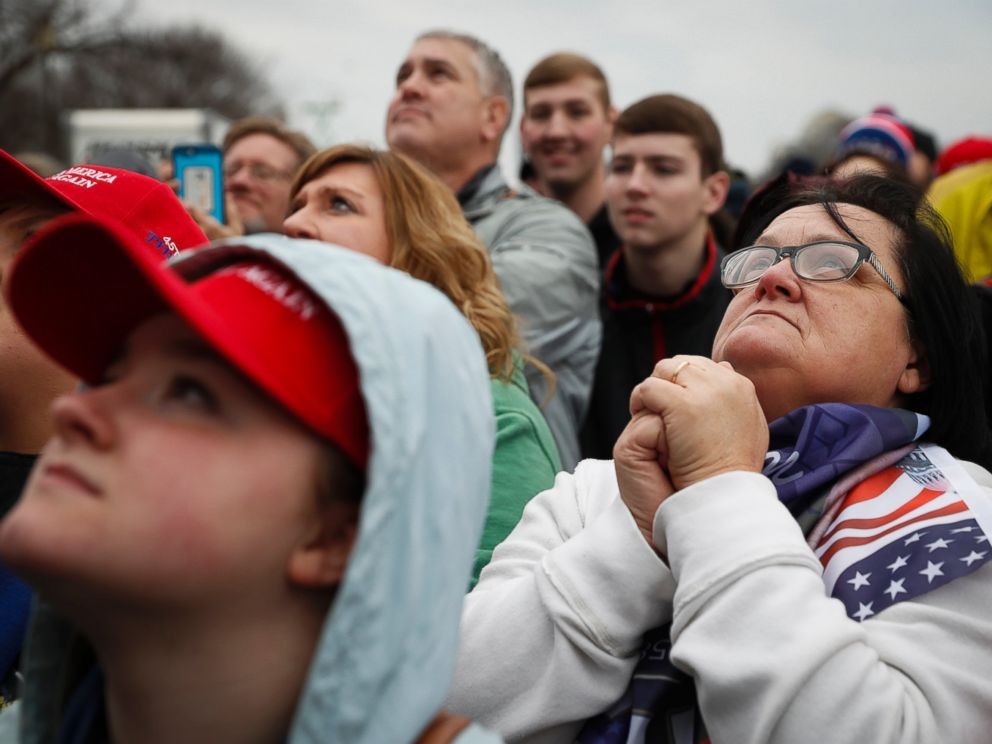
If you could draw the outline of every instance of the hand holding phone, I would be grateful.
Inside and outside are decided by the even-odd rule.
[[[174,173],[179,182],[179,197],[184,201],[208,214],[221,223],[225,223],[223,181],[223,154],[219,148],[211,144],[184,144],[175,146],[172,151]]]

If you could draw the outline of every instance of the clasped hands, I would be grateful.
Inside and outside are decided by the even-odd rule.
[[[631,420],[615,444],[614,459],[620,493],[646,540],[651,544],[654,515],[661,503],[674,493],[702,480],[727,472],[741,470],[760,472],[768,446],[767,423],[750,380],[736,372],[729,362],[715,362],[705,357],[682,355],[658,362],[651,376],[634,388],[630,401]]]

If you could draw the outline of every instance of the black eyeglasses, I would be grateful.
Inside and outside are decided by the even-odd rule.
[[[726,256],[721,263],[721,279],[724,286],[733,290],[754,285],[769,268],[788,257],[793,271],[799,277],[808,281],[823,282],[848,280],[856,273],[863,263],[867,263],[879,274],[899,300],[903,300],[902,293],[881,265],[876,254],[864,245],[843,241],[817,241],[801,245],[779,247],[756,245],[738,250]]]
[[[230,163],[225,164],[222,170],[225,179],[233,178],[236,174],[244,168],[247,169],[249,176],[256,181],[270,181],[278,179],[289,179],[295,174],[291,171],[284,171],[262,163],[246,163],[239,161],[235,161]]]

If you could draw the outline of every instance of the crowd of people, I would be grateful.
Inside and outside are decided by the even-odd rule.
[[[827,160],[795,158],[755,184],[727,166],[719,125],[699,101],[655,92],[618,111],[605,74],[590,58],[562,51],[541,59],[523,80],[519,131],[526,158],[516,187],[497,162],[514,110],[514,81],[497,51],[471,35],[436,29],[419,35],[401,61],[385,114],[386,149],[343,143],[321,150],[279,121],[255,115],[232,124],[223,142],[224,222],[180,201],[173,184],[118,153],[44,174],[37,162],[0,153],[0,743],[238,742],[695,744],[701,742],[986,742],[992,729],[992,398],[988,362],[992,323],[992,138],[970,135],[940,150],[932,135],[883,106],[836,129]]]

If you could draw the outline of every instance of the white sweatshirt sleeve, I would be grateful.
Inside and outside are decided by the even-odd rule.
[[[583,461],[573,474],[559,473],[553,488],[536,496],[526,507],[519,525],[497,549],[473,591],[466,597],[461,626],[461,643],[454,682],[446,707],[500,732],[509,741],[570,742],[583,721],[614,703],[627,687],[645,632],[671,619],[672,575],[641,535],[618,493],[612,461]]]
[[[988,742],[992,728],[992,563],[913,600],[897,603],[863,623],[848,618],[840,601],[826,597],[819,563],[769,481],[756,473],[730,473],[699,483],[672,496],[657,511],[654,526],[655,543],[666,550],[676,582],[672,660],[695,678],[702,714],[713,742],[786,742],[809,741],[890,743]]]

